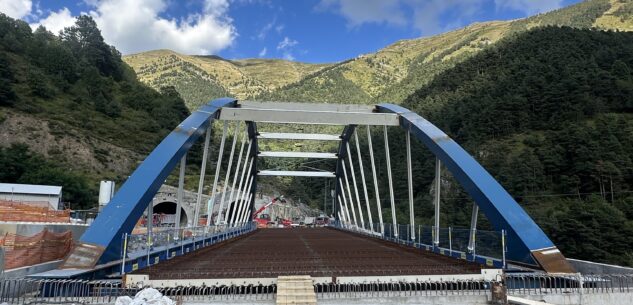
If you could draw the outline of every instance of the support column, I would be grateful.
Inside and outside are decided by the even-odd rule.
[[[177,204],[175,218],[175,229],[178,230],[180,229],[180,222],[182,206],[183,201],[184,183],[185,174],[186,166],[186,159],[187,153],[181,158],[180,167],[177,195]]]
[[[347,222],[350,223],[351,223],[352,219],[351,219],[348,207],[346,198],[344,192],[345,194],[345,188],[342,182],[342,179],[339,178],[339,182],[342,194],[339,194],[339,202],[342,196],[343,202],[343,209],[345,214],[347,214]]]
[[[246,187],[246,185],[242,185],[242,182],[248,183],[248,180],[244,181],[244,178],[249,179],[246,177],[250,177],[246,174],[250,172],[253,165],[252,158],[248,157],[245,161],[245,166],[249,163],[248,170],[249,171],[245,171],[238,187],[238,191],[237,195],[236,200],[239,204],[239,209],[236,218],[235,222],[242,222],[242,217],[244,209],[246,209],[247,204],[248,203],[243,200],[242,201],[243,194],[243,190],[242,186]]]
[[[370,229],[373,233],[374,229],[373,224],[373,219],[370,206],[368,194],[367,185],[364,172],[364,168],[361,154],[360,150],[360,146],[357,133],[355,129],[354,134],[356,147],[359,165],[361,174],[361,178],[363,187],[364,194],[370,227]]]
[[[149,246],[150,248],[153,243],[153,213],[154,199],[156,198],[152,198],[152,200],[148,206],[147,211],[147,226],[146,224],[147,232],[147,238],[148,248]]]
[[[411,151],[410,133],[408,129],[406,132],[406,147],[407,169],[408,191],[409,206],[410,226],[410,239],[415,241],[415,226],[414,222],[415,222],[414,208],[413,187]]]
[[[240,191],[242,187],[243,180],[246,174],[247,166],[250,173],[250,167],[248,167],[251,148],[252,144],[252,140],[249,140],[249,142],[246,155],[244,159],[244,164],[241,172],[240,181],[237,190],[237,195],[239,196]],[[235,180],[234,180],[230,197],[229,202],[233,202],[235,198],[239,208],[240,212],[242,208],[242,202],[238,198],[234,197],[235,185]],[[231,223],[235,223],[239,219],[236,215],[241,215],[235,212],[239,211],[234,208],[234,212],[231,218]],[[240,163],[238,161],[238,172],[236,172],[236,178],[239,171],[239,167]],[[240,162],[241,160],[241,153],[240,155]]]
[[[388,180],[390,196],[391,210],[392,214],[393,230],[393,235],[397,240],[398,234],[397,220],[396,217],[395,202],[393,186],[390,157],[390,152],[388,138],[388,132],[386,124],[384,127],[384,135],[385,149],[387,166]]]
[[[473,206],[471,218],[471,222],[469,236],[468,250],[472,253],[474,253],[476,245],[476,229],[478,214],[479,208],[477,204],[473,202]]]
[[[352,195],[351,192],[349,184],[349,180],[347,174],[346,166],[344,161],[343,159],[342,166],[344,175],[345,183],[347,187],[347,191],[349,196],[351,209],[352,214],[354,222],[354,225],[357,226],[358,224],[357,218]]]
[[[255,178],[252,174],[248,179],[248,183],[242,194],[242,198],[245,200],[245,208],[240,222],[243,222],[250,221],[249,216],[253,212],[249,213],[251,200],[252,192],[250,192],[253,182]],[[254,161],[253,159],[252,163],[253,165]]]
[[[376,168],[375,165],[374,156],[371,133],[369,124],[367,126],[367,133],[368,143],[370,154],[372,173],[374,185],[376,202],[377,206],[377,210],[379,219],[381,234],[384,235],[384,227],[382,211],[380,195],[379,186],[377,178]]]
[[[349,166],[351,171],[352,180],[354,187],[356,201],[359,212],[360,222],[361,222],[361,226],[363,229],[365,228],[364,217],[360,201],[359,191],[358,190],[356,176],[351,154],[350,150],[349,141],[346,143],[346,147],[347,153]]]
[[[241,121],[237,121],[236,127],[233,138],[231,150],[227,167],[224,184],[224,190],[223,190],[220,202],[220,207],[218,212],[218,216],[216,219],[216,225],[217,225],[224,221],[225,222],[223,211],[227,190],[229,180],[232,169],[232,164],[234,157],[235,148],[237,143],[238,136],[241,125]]]
[[[433,244],[437,247],[439,246],[440,222],[440,207],[441,185],[441,162],[439,158],[436,158],[435,167],[435,183],[434,206],[435,210],[434,223],[434,231],[435,231]]]
[[[206,170],[208,155],[209,145],[212,128],[212,124],[209,125],[206,131],[204,146],[203,151],[203,157],[201,166],[201,170],[199,179],[199,183],[197,196],[194,216],[193,225],[194,227],[198,225],[199,216],[201,203],[202,199],[202,193],[204,185],[204,181]]]
[[[207,214],[208,214],[206,223],[207,227],[211,225],[211,220],[213,212],[213,206],[215,203],[216,190],[221,168],[221,165],[224,147],[228,126],[228,121],[224,121],[223,130],[219,151],[218,158],[216,164],[216,170],[214,178],[214,182],[211,191],[211,198],[209,201],[207,208]]]

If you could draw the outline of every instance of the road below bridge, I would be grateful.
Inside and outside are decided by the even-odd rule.
[[[260,229],[249,235],[236,240],[196,251],[158,264],[136,273],[148,274],[151,279],[192,279],[247,278],[270,278],[282,275],[309,275],[316,277],[411,275],[466,274],[480,274],[481,265],[436,254],[426,251],[402,246],[392,243],[329,228],[295,228],[293,229]]]

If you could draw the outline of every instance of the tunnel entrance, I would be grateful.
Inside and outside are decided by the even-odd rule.
[[[160,226],[167,227],[174,227],[176,219],[175,220],[177,204],[173,202],[162,202],[154,206],[153,210],[155,219],[154,223]],[[188,218],[185,210],[181,207],[180,223],[180,227],[183,227],[187,225]]]

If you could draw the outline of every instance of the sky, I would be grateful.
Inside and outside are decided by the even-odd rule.
[[[399,40],[424,37],[456,29],[475,22],[515,19],[549,11],[576,3],[581,0],[0,0],[0,11],[14,18],[19,18],[27,22],[34,28],[41,25],[55,33],[74,23],[74,18],[81,14],[91,15],[97,23],[107,43],[112,44],[125,55],[156,49],[170,49],[184,54],[201,55],[218,55],[229,59],[252,58],[277,58],[316,63],[335,62],[353,58],[359,55],[376,51]]]

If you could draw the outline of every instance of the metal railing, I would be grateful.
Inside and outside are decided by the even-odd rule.
[[[602,275],[521,273],[519,274],[508,274],[491,281],[474,279],[463,280],[415,281],[410,282],[394,281],[390,282],[368,281],[356,283],[340,283],[314,284],[314,291],[320,299],[387,297],[474,295],[490,295],[493,284],[498,283],[505,285],[508,295],[550,295],[555,294],[566,295],[625,293],[633,295],[633,274]],[[0,303],[17,304],[58,303],[113,304],[117,297],[126,296],[132,297],[145,287],[123,286],[120,280],[105,280],[99,281],[54,279],[0,279]],[[277,286],[273,285],[243,285],[199,286],[155,287],[159,292],[177,302],[197,302],[217,300],[274,300]]]
[[[157,263],[157,262],[190,252],[203,247],[211,245],[215,243],[233,238],[252,231],[256,229],[256,224],[253,222],[247,222],[230,225],[223,224],[219,225],[202,226],[174,229],[176,228],[157,228],[143,233],[135,234],[125,234],[122,236],[121,269],[121,274]]]
[[[557,293],[562,294],[575,294],[610,293],[633,293],[633,274],[584,275],[579,273],[575,274],[546,274],[518,273],[516,274],[505,274],[504,279],[507,288],[508,294],[519,295],[536,295]]]
[[[16,279],[0,280],[0,303],[17,304],[55,304],[70,303],[93,304],[113,304],[118,297],[126,296],[133,297],[141,290],[146,287],[124,287],[120,280],[105,281],[72,280]],[[276,285],[250,285],[242,286],[232,285],[230,286],[184,286],[167,288],[155,287],[160,293],[177,302],[199,302],[219,300],[273,300],[276,292]]]
[[[443,228],[436,230],[434,226],[417,225],[412,233],[412,226],[399,224],[395,226],[387,223],[384,224],[384,234],[381,233],[381,226],[377,223],[373,223],[369,224],[364,228],[346,223],[335,223],[334,226],[340,229],[387,240],[401,244],[407,244],[419,248],[424,248],[444,255],[473,260],[478,260],[485,264],[498,267],[502,267],[506,266],[505,257],[507,250],[507,243],[505,231],[472,230],[468,228],[453,227]],[[439,235],[437,239],[440,243],[434,244],[436,231]],[[474,241],[471,243],[471,237]]]
[[[479,280],[460,280],[458,281],[426,281],[404,282],[380,282],[376,281],[359,283],[333,284],[319,284],[315,285],[315,291],[319,299],[361,298],[382,297],[408,297],[421,296],[476,295],[490,295],[491,282]]]

